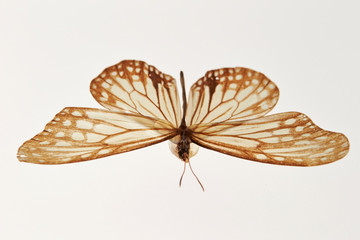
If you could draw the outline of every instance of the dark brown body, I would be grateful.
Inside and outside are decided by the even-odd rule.
[[[190,150],[190,146],[191,140],[189,136],[189,130],[188,130],[185,125],[184,127],[180,127],[180,140],[178,144],[177,142],[177,148],[178,156],[182,161],[187,162],[189,161],[190,155],[189,157]]]
[[[192,143],[191,138],[192,132],[186,125],[185,116],[187,108],[186,94],[185,89],[183,72],[181,72],[180,75],[180,79],[182,88],[183,106],[183,114],[181,124],[178,130],[179,132],[177,136],[170,140],[170,149],[178,158],[186,163],[188,163],[190,158],[196,154],[199,148],[198,146]]]

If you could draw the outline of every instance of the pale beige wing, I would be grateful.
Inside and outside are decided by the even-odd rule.
[[[176,135],[176,130],[171,126],[169,122],[138,115],[126,113],[112,112],[105,110],[86,108],[66,108],[57,114],[53,120],[46,125],[44,131],[24,143],[18,150],[18,160],[26,162],[44,164],[59,164],[84,161],[95,159],[119,153],[126,152],[154,144],[168,139]]]
[[[175,127],[179,127],[181,120],[181,110],[177,88],[175,79],[169,75],[165,74],[161,72],[153,66],[149,65],[142,61],[130,60],[124,60],[117,64],[107,68],[97,77],[91,83],[90,90],[94,98],[104,107],[112,111],[125,111],[151,117],[169,121]]]
[[[217,123],[200,125],[193,130],[192,141],[201,146],[230,155],[250,160],[275,164],[299,166],[309,166],[325,164],[335,161],[344,157],[349,152],[349,142],[345,135],[338,133],[324,130],[317,126],[305,114],[294,112],[287,112],[250,120]]]
[[[237,68],[225,68],[209,71],[191,87],[186,115],[186,122],[188,126],[198,124],[236,120],[254,119],[263,116],[267,113],[274,107],[278,100],[279,95],[279,91],[276,85],[263,74],[247,68],[235,67]]]

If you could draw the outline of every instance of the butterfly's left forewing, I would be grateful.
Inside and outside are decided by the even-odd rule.
[[[315,125],[306,115],[295,112],[289,112],[271,115],[257,119],[238,121],[232,121],[200,125],[194,126],[192,140],[197,144],[206,148],[234,156],[250,160],[261,162],[284,165],[303,166],[321,165],[335,161],[345,156],[349,150],[349,143],[347,139],[343,134],[324,130]]]
[[[279,91],[276,85],[263,74],[247,68],[237,67],[235,68],[225,68],[208,71],[205,76],[201,78],[191,87],[186,115],[186,122],[188,126],[199,124],[209,123],[233,120],[237,120],[252,119],[264,116],[267,113],[274,107],[278,100],[279,95]]]
[[[31,139],[25,142],[18,150],[18,158],[20,161],[44,164],[60,164],[90,160],[125,152],[148,146],[171,138],[176,134],[176,130],[170,122],[137,114],[114,112],[105,110],[86,108],[66,108],[59,112],[52,121],[48,123],[43,131]]]

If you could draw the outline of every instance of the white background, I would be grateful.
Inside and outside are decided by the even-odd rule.
[[[120,1],[10,1],[0,0],[0,79],[1,83],[0,106],[1,113],[0,164],[0,239],[208,239],[360,239],[359,219],[360,215],[359,80],[360,33],[359,2],[347,0],[263,1]],[[63,108],[68,106],[101,107],[90,95],[89,82],[105,68],[124,59],[141,59],[178,78],[180,69],[185,72],[187,88],[208,70],[223,67],[245,66],[263,72],[279,86],[281,97],[273,112],[299,111],[307,114],[322,128],[347,134],[351,145],[350,153],[343,159],[328,165],[308,168],[276,166],[247,161],[203,149],[192,160],[192,165],[207,190],[203,193],[193,176],[187,172],[181,190],[177,184],[184,165],[171,154],[166,143],[98,160],[74,164],[50,166],[21,163],[15,158],[18,147],[37,133]]]

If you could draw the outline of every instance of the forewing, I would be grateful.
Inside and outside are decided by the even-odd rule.
[[[247,68],[235,67],[237,68],[225,68],[209,71],[192,86],[190,92],[187,112],[186,113],[186,122],[188,126],[198,124],[226,121],[229,120],[241,120],[257,118],[263,116],[271,110],[278,101],[279,93],[277,86],[272,82],[263,74]]]
[[[124,60],[117,64],[107,68],[96,78],[91,83],[90,90],[94,98],[104,107],[112,111],[125,111],[151,117],[169,121],[176,127],[180,126],[181,116],[181,109],[175,79],[169,75],[165,74],[161,72],[153,66],[149,65],[142,61],[130,60]]]
[[[257,119],[251,120],[229,122],[209,124],[205,124],[197,127],[192,136],[192,140],[199,145],[217,151],[234,156],[255,161],[275,164],[301,166],[308,166],[325,164],[335,161],[344,157],[349,150],[349,143],[347,139],[343,134],[324,130],[315,125],[306,115],[295,112],[288,112],[268,116]]]
[[[151,145],[165,140],[174,136],[176,130],[166,121],[158,120],[148,117],[126,113],[111,112],[106,110],[93,109],[89,108],[66,108],[59,112],[52,121],[48,123],[43,131],[30,140],[26,141],[18,150],[18,158],[20,161],[44,164],[58,164],[76,162],[90,160],[129,151]]]

